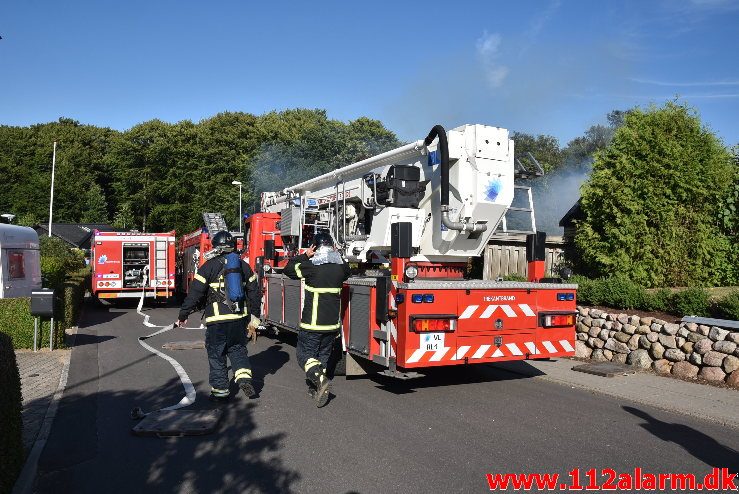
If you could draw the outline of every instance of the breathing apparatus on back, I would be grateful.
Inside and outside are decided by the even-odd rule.
[[[221,296],[221,301],[228,306],[235,313],[240,313],[244,312],[244,306],[245,298],[243,274],[241,264],[241,259],[236,250],[236,241],[230,233],[225,231],[220,231],[214,235],[212,241],[213,249],[221,259],[220,259],[223,264],[223,269],[219,281],[222,279],[223,286],[216,290]]]

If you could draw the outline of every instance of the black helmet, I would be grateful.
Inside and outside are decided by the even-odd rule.
[[[229,252],[235,250],[236,246],[236,241],[232,235],[227,231],[218,231],[213,237],[211,242],[214,249],[218,248],[223,251]]]
[[[326,246],[330,247],[334,247],[333,240],[329,234],[325,232],[320,232],[315,235],[313,242],[313,245],[317,247]]]

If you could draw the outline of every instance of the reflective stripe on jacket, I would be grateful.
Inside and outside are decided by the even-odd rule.
[[[185,320],[205,300],[209,301],[204,310],[205,325],[210,324],[244,318],[251,314],[257,317],[261,316],[261,294],[256,275],[245,261],[241,261],[243,279],[246,297],[246,301],[243,313],[234,313],[229,306],[221,301],[217,292],[226,288],[222,273],[224,265],[221,255],[207,261],[197,272],[190,286],[190,290],[180,309],[179,320]]]
[[[302,329],[318,331],[335,331],[340,328],[341,306],[341,291],[345,280],[349,277],[350,271],[347,263],[337,264],[331,263],[315,266],[306,255],[302,254],[290,260],[283,270],[284,274],[293,279],[303,279],[305,283],[304,302],[300,325]]]

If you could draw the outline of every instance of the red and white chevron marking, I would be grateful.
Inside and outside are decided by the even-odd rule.
[[[414,351],[406,361],[408,363],[450,361],[483,359],[494,358],[522,357],[526,354],[533,355],[543,355],[560,353],[574,352],[574,347],[567,339],[555,341],[543,341],[538,344],[534,342],[512,343],[505,343],[499,347],[487,344],[472,346],[459,346],[455,352],[451,352],[451,348],[447,347],[436,350],[419,349]]]
[[[497,312],[501,312],[511,319],[519,316],[519,311],[522,316],[529,317],[535,316],[535,313],[528,304],[517,304],[513,305],[468,305],[458,318],[463,319],[475,318],[486,319],[491,317]]]

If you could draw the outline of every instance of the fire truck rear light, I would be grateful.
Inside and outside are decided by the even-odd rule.
[[[567,293],[566,301],[573,301],[575,298],[575,294],[573,293]]]
[[[412,302],[415,303],[422,303],[424,298],[423,294],[412,294]]]
[[[404,302],[405,298],[404,294],[396,294],[395,297],[396,304],[400,304]]]
[[[432,294],[424,294],[423,297],[423,302],[426,303],[433,303],[434,301],[434,295]]]
[[[456,320],[447,318],[424,318],[422,317],[413,319],[412,327],[415,332],[450,332],[456,330]]]
[[[574,299],[574,293],[557,293],[557,300],[560,301],[573,301]]]
[[[575,314],[549,314],[543,316],[542,323],[543,327],[570,326],[575,324]]]

